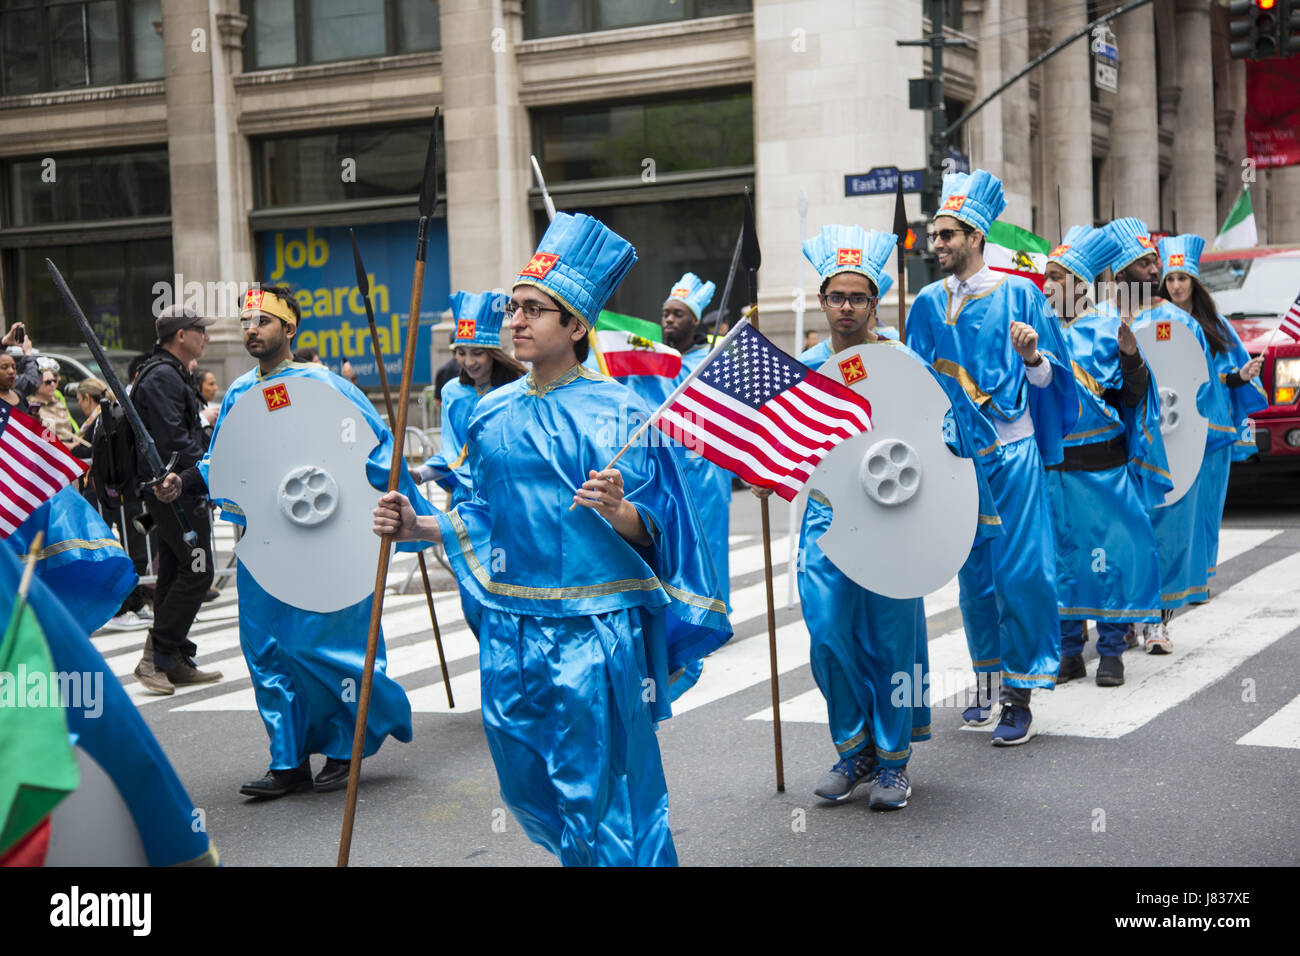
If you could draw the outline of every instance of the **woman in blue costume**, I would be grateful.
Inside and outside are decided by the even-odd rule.
[[[1160,239],[1158,246],[1164,269],[1160,293],[1198,321],[1209,343],[1219,384],[1226,391],[1231,411],[1231,424],[1236,433],[1231,443],[1221,444],[1220,433],[1215,429],[1216,446],[1213,451],[1207,446],[1203,485],[1198,503],[1206,555],[1207,577],[1213,577],[1217,570],[1218,543],[1231,462],[1244,460],[1257,452],[1254,442],[1249,437],[1249,416],[1268,407],[1268,400],[1258,380],[1264,356],[1252,359],[1231,324],[1219,313],[1212,297],[1199,280],[1199,262],[1205,243],[1204,238],[1192,233]]]
[[[1099,662],[1095,680],[1100,687],[1124,684],[1123,655],[1129,624],[1160,621],[1160,578],[1158,564],[1151,559],[1158,549],[1146,508],[1161,502],[1172,485],[1159,429],[1159,396],[1131,330],[1112,315],[1096,311],[1088,297],[1088,287],[1119,250],[1111,233],[1085,225],[1072,227],[1047,260],[1044,291],[1060,316],[1072,363],[1081,409],[1074,431],[1066,436],[1063,462],[1048,468],[1047,480],[1052,499],[1057,555],[1057,581],[1062,647],[1058,684],[1087,675],[1082,655],[1088,620],[1097,620]]]
[[[441,394],[441,448],[412,474],[419,484],[432,481],[451,494],[449,509],[469,498],[472,480],[466,461],[466,435],[469,421],[481,398],[491,390],[514,381],[526,373],[526,369],[503,350],[500,339],[506,296],[488,291],[475,294],[458,290],[449,297],[449,304],[456,327],[453,351],[462,364],[459,376],[444,385]]]
[[[975,461],[992,491],[1004,535],[977,545],[959,574],[961,611],[974,671],[986,676],[975,705],[963,711],[963,722],[977,728],[995,723],[992,674],[1001,674],[1000,712],[991,742],[997,746],[1018,746],[1034,736],[1030,699],[1032,688],[1053,688],[1059,668],[1060,639],[1056,597],[1056,564],[1051,511],[1043,466],[1061,462],[1064,437],[1071,432],[1079,410],[1068,352],[1059,324],[1043,294],[1028,280],[991,271],[983,261],[984,236],[1006,205],[1000,181],[985,170],[944,176],[942,202],[933,222],[937,261],[948,277],[921,289],[906,321],[906,343],[945,378],[958,381],[978,410],[973,414],[956,409],[972,436],[992,428],[996,438],[980,450]]]
[[[1127,323],[1136,331],[1154,322],[1177,321],[1193,332],[1204,355],[1209,379],[1197,392],[1196,408],[1208,421],[1206,452],[1196,479],[1183,496],[1172,504],[1149,504],[1148,509],[1156,537],[1161,577],[1161,622],[1134,626],[1148,654],[1172,653],[1168,624],[1175,610],[1191,602],[1204,600],[1208,594],[1207,545],[1201,510],[1207,484],[1213,482],[1213,451],[1233,443],[1236,433],[1231,416],[1231,405],[1225,387],[1212,372],[1214,362],[1209,342],[1199,322],[1171,302],[1155,296],[1160,267],[1156,244],[1150,237],[1146,224],[1133,216],[1112,221],[1104,227],[1118,243],[1111,265],[1118,292],[1117,304],[1100,304],[1097,310]]]
[[[271,761],[265,778],[242,785],[240,793],[255,797],[277,797],[302,789],[333,790],[346,786],[358,704],[339,692],[350,681],[358,687],[362,677],[373,595],[348,608],[332,613],[309,612],[283,603],[265,591],[240,562],[237,571],[240,638],[258,706],[270,740]],[[241,314],[245,348],[259,365],[235,380],[226,392],[214,430],[211,448],[217,448],[221,427],[234,404],[244,394],[281,378],[306,377],[327,383],[349,399],[370,428],[375,444],[366,463],[368,480],[377,489],[386,488],[394,438],[360,389],[321,365],[292,362],[292,341],[301,315],[292,293],[285,287],[266,287],[249,292]],[[407,743],[411,738],[411,710],[404,689],[385,673],[386,653],[380,633],[363,754],[376,753],[388,735]],[[183,489],[193,494],[206,488],[212,451],[194,468],[167,478],[159,489],[159,499],[168,500]],[[403,466],[400,484],[424,515],[433,512]],[[223,519],[242,525],[245,517],[236,502],[218,499]],[[326,763],[313,780],[310,755],[324,754]]]
[[[801,529],[798,581],[802,611],[810,636],[810,664],[818,686],[826,700],[831,738],[841,758],[813,789],[817,796],[830,800],[848,799],[858,788],[869,786],[869,807],[882,811],[905,807],[912,791],[906,768],[914,742],[931,738],[930,709],[923,694],[929,668],[924,599],[893,599],[872,592],[855,583],[828,559],[817,542],[832,524],[832,503],[816,488],[810,488]],[[904,345],[875,331],[879,295],[884,269],[896,243],[896,236],[854,226],[830,225],[802,245],[804,256],[814,265],[822,279],[818,299],[829,325],[829,338],[804,351],[798,359],[816,371],[835,353],[866,343],[903,350],[939,380],[929,365]],[[899,695],[898,674],[913,676],[911,693]],[[951,397],[957,402],[969,402],[959,388]],[[875,402],[873,416],[887,413]],[[753,489],[762,498],[769,489]]]
[[[515,283],[507,316],[518,358],[532,363],[531,374],[484,397],[468,426],[468,458],[473,476],[473,496],[448,514],[417,518],[399,493],[384,495],[375,511],[375,531],[405,540],[441,540],[458,578],[481,603],[480,662],[484,727],[505,800],[529,837],[558,856],[564,865],[675,865],[677,857],[668,821],[667,787],[655,731],[656,722],[671,715],[669,676],[720,646],[731,634],[701,527],[673,452],[659,441],[634,442],[613,467],[606,467],[619,449],[607,439],[631,411],[646,416],[645,404],[626,387],[581,365],[599,309],[636,259],[632,246],[588,215],[558,214]]]
[[[418,484],[433,481],[450,493],[449,510],[472,496],[472,477],[467,460],[466,439],[469,421],[482,397],[492,390],[514,381],[526,373],[526,369],[502,348],[500,335],[507,296],[489,291],[474,294],[458,291],[450,296],[449,303],[456,326],[453,350],[461,365],[459,376],[444,385],[441,394],[441,449],[412,473]],[[462,586],[460,592],[462,611],[467,624],[477,640],[482,609]]]

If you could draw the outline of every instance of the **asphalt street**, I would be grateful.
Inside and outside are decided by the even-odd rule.
[[[1233,477],[1212,601],[1175,617],[1171,656],[1124,655],[1129,680],[1122,689],[1095,686],[1096,651],[1088,645],[1089,678],[1034,697],[1040,736],[1020,748],[992,748],[988,731],[962,730],[957,699],[933,707],[934,739],[917,745],[909,767],[914,793],[906,809],[888,815],[869,810],[864,798],[828,805],[810,791],[836,758],[808,663],[808,641],[797,606],[786,606],[787,506],[772,498],[786,792],[775,791],[759,505],[746,491],[733,496],[732,547],[735,638],[706,663],[704,676],[658,733],[668,780],[675,842],[682,865],[1046,865],[1155,866],[1294,865],[1300,862],[1300,816],[1295,789],[1300,761],[1300,474]],[[556,866],[549,853],[530,843],[501,802],[477,707],[477,659],[447,574],[438,573],[439,611],[459,707],[447,709],[421,596],[391,594],[385,615],[391,669],[410,694],[415,711],[412,743],[389,742],[364,765],[352,855],[352,865]],[[202,667],[217,666],[227,679],[166,698],[143,696],[130,674],[139,649],[131,634],[95,636],[180,774],[227,866],[334,865],[345,793],[295,795],[266,803],[238,796],[239,783],[260,777],[267,766],[266,739],[238,648],[233,581],[219,600],[206,606],[195,632]],[[958,678],[968,665],[953,586],[926,599],[932,667]],[[411,565],[400,560],[389,580],[400,585]]]

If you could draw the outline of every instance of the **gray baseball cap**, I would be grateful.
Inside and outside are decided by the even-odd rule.
[[[193,309],[178,305],[173,305],[163,310],[156,320],[156,338],[160,343],[179,330],[196,327],[205,328],[215,324],[216,319],[203,317]]]

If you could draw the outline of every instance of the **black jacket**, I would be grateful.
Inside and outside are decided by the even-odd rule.
[[[192,377],[175,356],[156,345],[150,358],[142,367],[129,395],[146,429],[153,439],[163,463],[167,464],[173,452],[179,453],[173,471],[180,472],[191,467],[203,457],[207,446],[199,418],[200,404]],[[143,448],[137,448],[137,466],[142,476],[150,476],[154,473],[145,458]]]

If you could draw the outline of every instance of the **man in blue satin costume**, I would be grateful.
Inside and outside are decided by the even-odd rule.
[[[1199,263],[1206,239],[1193,233],[1162,238],[1157,245],[1162,263],[1161,294],[1195,318],[1201,326],[1210,348],[1214,371],[1227,396],[1231,413],[1230,422],[1237,433],[1231,444],[1218,445],[1212,453],[1207,447],[1206,482],[1201,489],[1200,511],[1206,552],[1207,578],[1217,574],[1218,541],[1231,463],[1244,460],[1258,452],[1250,432],[1249,416],[1268,407],[1268,398],[1257,380],[1264,357],[1251,358],[1231,324],[1218,311],[1212,297],[1199,280]]]
[[[802,612],[810,637],[810,663],[816,683],[826,700],[830,733],[840,759],[813,789],[817,796],[830,800],[848,799],[858,788],[869,786],[869,806],[880,811],[904,808],[913,790],[906,769],[913,743],[931,738],[930,713],[927,697],[929,664],[924,599],[895,599],[876,594],[855,583],[828,559],[817,542],[832,524],[832,502],[811,486],[801,527],[798,581]],[[819,303],[828,320],[829,338],[804,351],[798,359],[816,371],[836,352],[867,343],[904,350],[944,386],[930,365],[897,340],[876,333],[876,310],[888,260],[896,244],[896,236],[855,226],[827,225],[801,248],[820,276]],[[957,418],[952,420],[968,458],[973,456],[977,443],[969,439]],[[964,392],[955,384],[945,390],[954,403],[970,404]],[[998,534],[997,525],[979,524],[982,534]],[[888,548],[888,542],[871,542],[868,546]],[[988,494],[981,494],[982,504],[991,507]],[[900,689],[898,674],[909,678]],[[768,489],[754,489],[761,498]]]
[[[1198,390],[1196,407],[1208,420],[1206,453],[1196,480],[1179,500],[1169,505],[1147,504],[1156,539],[1161,577],[1161,622],[1137,627],[1147,653],[1162,654],[1173,652],[1168,623],[1176,609],[1194,601],[1204,601],[1208,595],[1206,523],[1201,519],[1206,483],[1212,480],[1214,451],[1232,444],[1236,437],[1227,390],[1212,371],[1214,367],[1209,342],[1196,319],[1172,303],[1155,295],[1160,267],[1156,244],[1150,237],[1146,224],[1133,216],[1112,221],[1104,227],[1115,239],[1118,249],[1110,265],[1115,278],[1115,302],[1099,304],[1098,310],[1128,322],[1135,331],[1153,322],[1177,321],[1191,329],[1204,354],[1209,381]]]
[[[1047,481],[1052,500],[1057,556],[1057,589],[1062,647],[1058,684],[1087,675],[1083,655],[1088,620],[1097,621],[1099,659],[1095,682],[1100,686],[1121,686],[1124,682],[1123,654],[1130,623],[1154,623],[1160,620],[1160,578],[1158,565],[1152,558],[1158,548],[1146,509],[1160,503],[1172,485],[1159,429],[1161,402],[1132,330],[1109,313],[1096,311],[1088,289],[1118,251],[1117,241],[1109,231],[1082,225],[1072,227],[1048,257],[1044,290],[1062,321],[1082,411],[1072,433],[1066,436],[1063,462],[1048,467]]]
[[[662,308],[661,321],[664,343],[682,354],[681,372],[673,378],[648,375],[626,377],[620,380],[644,399],[651,412],[657,409],[673,390],[703,362],[712,347],[699,323],[714,295],[715,285],[688,272],[675,283]],[[673,446],[679,453],[679,462],[701,519],[718,578],[722,598],[730,613],[729,541],[732,474],[696,452],[674,442]]]
[[[264,778],[242,785],[241,794],[268,799],[303,789],[327,791],[346,787],[357,713],[356,697],[345,699],[340,690],[349,680],[361,686],[373,595],[344,610],[323,614],[289,606],[266,592],[240,562],[237,571],[240,637],[259,709],[270,740],[270,765]],[[306,377],[327,383],[348,397],[372,431],[375,442],[366,465],[368,479],[376,489],[386,488],[394,438],[362,391],[322,365],[292,362],[292,341],[299,322],[298,304],[287,288],[267,286],[248,293],[241,314],[245,348],[259,365],[235,380],[225,394],[210,447],[217,447],[217,436],[234,403],[247,392],[280,378]],[[401,742],[411,741],[411,710],[404,689],[385,673],[387,653],[380,633],[362,756],[375,754],[389,734]],[[210,452],[192,469],[167,477],[159,492],[160,500],[182,489],[200,492],[207,486]],[[419,493],[404,466],[400,484],[424,515],[434,510]],[[243,513],[235,502],[219,500],[223,519],[243,525]],[[326,762],[313,781],[310,755],[323,754]]]
[[[1001,674],[1001,714],[991,740],[995,746],[1023,744],[1035,734],[1029,705],[1032,688],[1053,688],[1059,665],[1059,621],[1056,602],[1055,545],[1044,467],[1061,461],[1064,436],[1070,432],[1079,410],[1066,346],[1057,321],[1042,293],[1028,280],[991,271],[983,262],[984,235],[1006,206],[1000,181],[983,169],[944,176],[942,202],[933,222],[934,246],[947,279],[927,285],[917,295],[906,322],[906,344],[944,376],[957,379],[978,409],[978,421],[965,422],[973,434],[992,423],[997,439],[977,452],[976,463],[991,487],[1004,534],[977,544],[959,574],[961,614],[981,696],[962,715],[968,726],[988,726],[994,722],[993,674]]]
[[[581,365],[599,309],[636,259],[632,246],[590,216],[558,214],[514,284],[508,316],[517,358],[532,363],[531,375],[485,396],[469,425],[469,459],[474,479],[473,498],[448,514],[419,519],[397,493],[384,495],[375,511],[375,530],[403,540],[442,540],[457,576],[483,604],[480,647],[483,722],[505,801],[530,838],[556,854],[564,865],[674,865],[677,859],[668,820],[668,798],[654,724],[671,715],[669,676],[720,646],[731,634],[701,526],[673,451],[657,439],[636,442],[610,469],[622,421],[648,410],[626,387]]]

